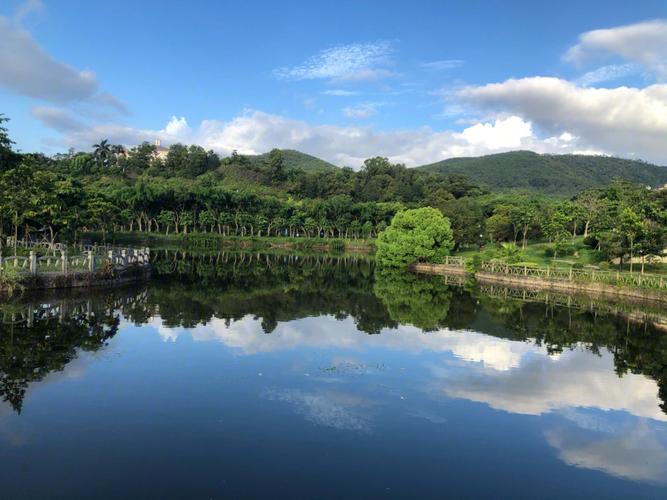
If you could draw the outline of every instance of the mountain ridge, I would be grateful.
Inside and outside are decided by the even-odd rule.
[[[656,187],[667,183],[667,168],[642,161],[607,156],[564,154],[541,154],[530,151],[520,150],[477,157],[460,157],[448,159],[414,168],[422,171],[447,175],[462,174],[487,187],[503,190],[524,189],[553,194],[573,194],[584,189],[605,186],[615,178],[623,178],[631,181]]]

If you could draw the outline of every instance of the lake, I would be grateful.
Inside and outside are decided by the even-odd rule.
[[[0,307],[0,477],[3,498],[566,498],[667,498],[667,331],[659,325],[661,310],[478,286],[451,279],[378,271],[370,258],[347,256],[177,252],[157,251],[153,275],[149,282],[107,291],[75,291],[22,296]]]

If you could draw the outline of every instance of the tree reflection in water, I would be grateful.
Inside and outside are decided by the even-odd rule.
[[[39,297],[28,297],[0,306],[0,395],[20,412],[28,384],[42,380],[49,372],[60,371],[82,351],[96,351],[118,332],[121,317],[141,325],[159,315],[164,326],[192,328],[220,318],[229,324],[250,315],[260,319],[265,334],[271,334],[279,323],[312,316],[328,315],[340,319],[351,317],[360,332],[374,335],[407,323],[428,332],[443,329],[470,330],[501,338],[544,345],[550,353],[583,347],[595,354],[607,349],[613,354],[616,373],[620,375],[629,372],[649,376],[658,382],[663,411],[667,412],[667,335],[651,321],[640,321],[634,312],[592,303],[587,308],[559,306],[537,297],[526,300],[510,292],[448,285],[442,277],[428,277],[404,273],[376,271],[371,258],[346,256],[228,253],[204,254],[165,251],[157,253],[153,278],[146,288],[88,292],[81,294],[55,294]]]
[[[20,414],[28,385],[42,380],[50,373],[63,370],[82,351],[92,352],[101,349],[118,331],[121,316],[118,306],[130,304],[142,298],[141,292],[132,291],[129,295],[105,294],[86,298],[80,295],[71,294],[57,299],[53,294],[37,296],[0,305],[0,396]]]

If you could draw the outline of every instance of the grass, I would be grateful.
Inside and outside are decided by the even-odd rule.
[[[602,269],[617,270],[626,272],[630,270],[629,264],[625,263],[621,269],[619,265],[608,263],[599,252],[588,247],[583,242],[583,237],[578,237],[573,242],[568,252],[564,255],[557,255],[555,259],[547,253],[552,245],[546,242],[533,242],[528,244],[527,248],[523,250],[517,244],[518,252],[514,259],[510,259],[509,265],[523,265],[543,267],[590,267]],[[489,244],[481,250],[475,249],[466,249],[453,254],[470,260],[478,254],[480,261],[489,261],[494,259],[506,261],[506,253],[499,244]],[[650,264],[646,263],[644,273],[661,274],[667,274],[667,264],[661,263]],[[634,263],[633,268],[634,272],[639,272],[642,264]]]

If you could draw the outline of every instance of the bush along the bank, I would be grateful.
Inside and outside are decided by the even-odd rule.
[[[390,267],[403,267],[419,262],[442,263],[444,259],[450,252],[454,245],[453,234],[449,220],[437,209],[427,207],[417,209],[407,210],[397,213],[392,220],[389,227],[379,235],[377,242],[377,248],[376,257],[379,265]]]

